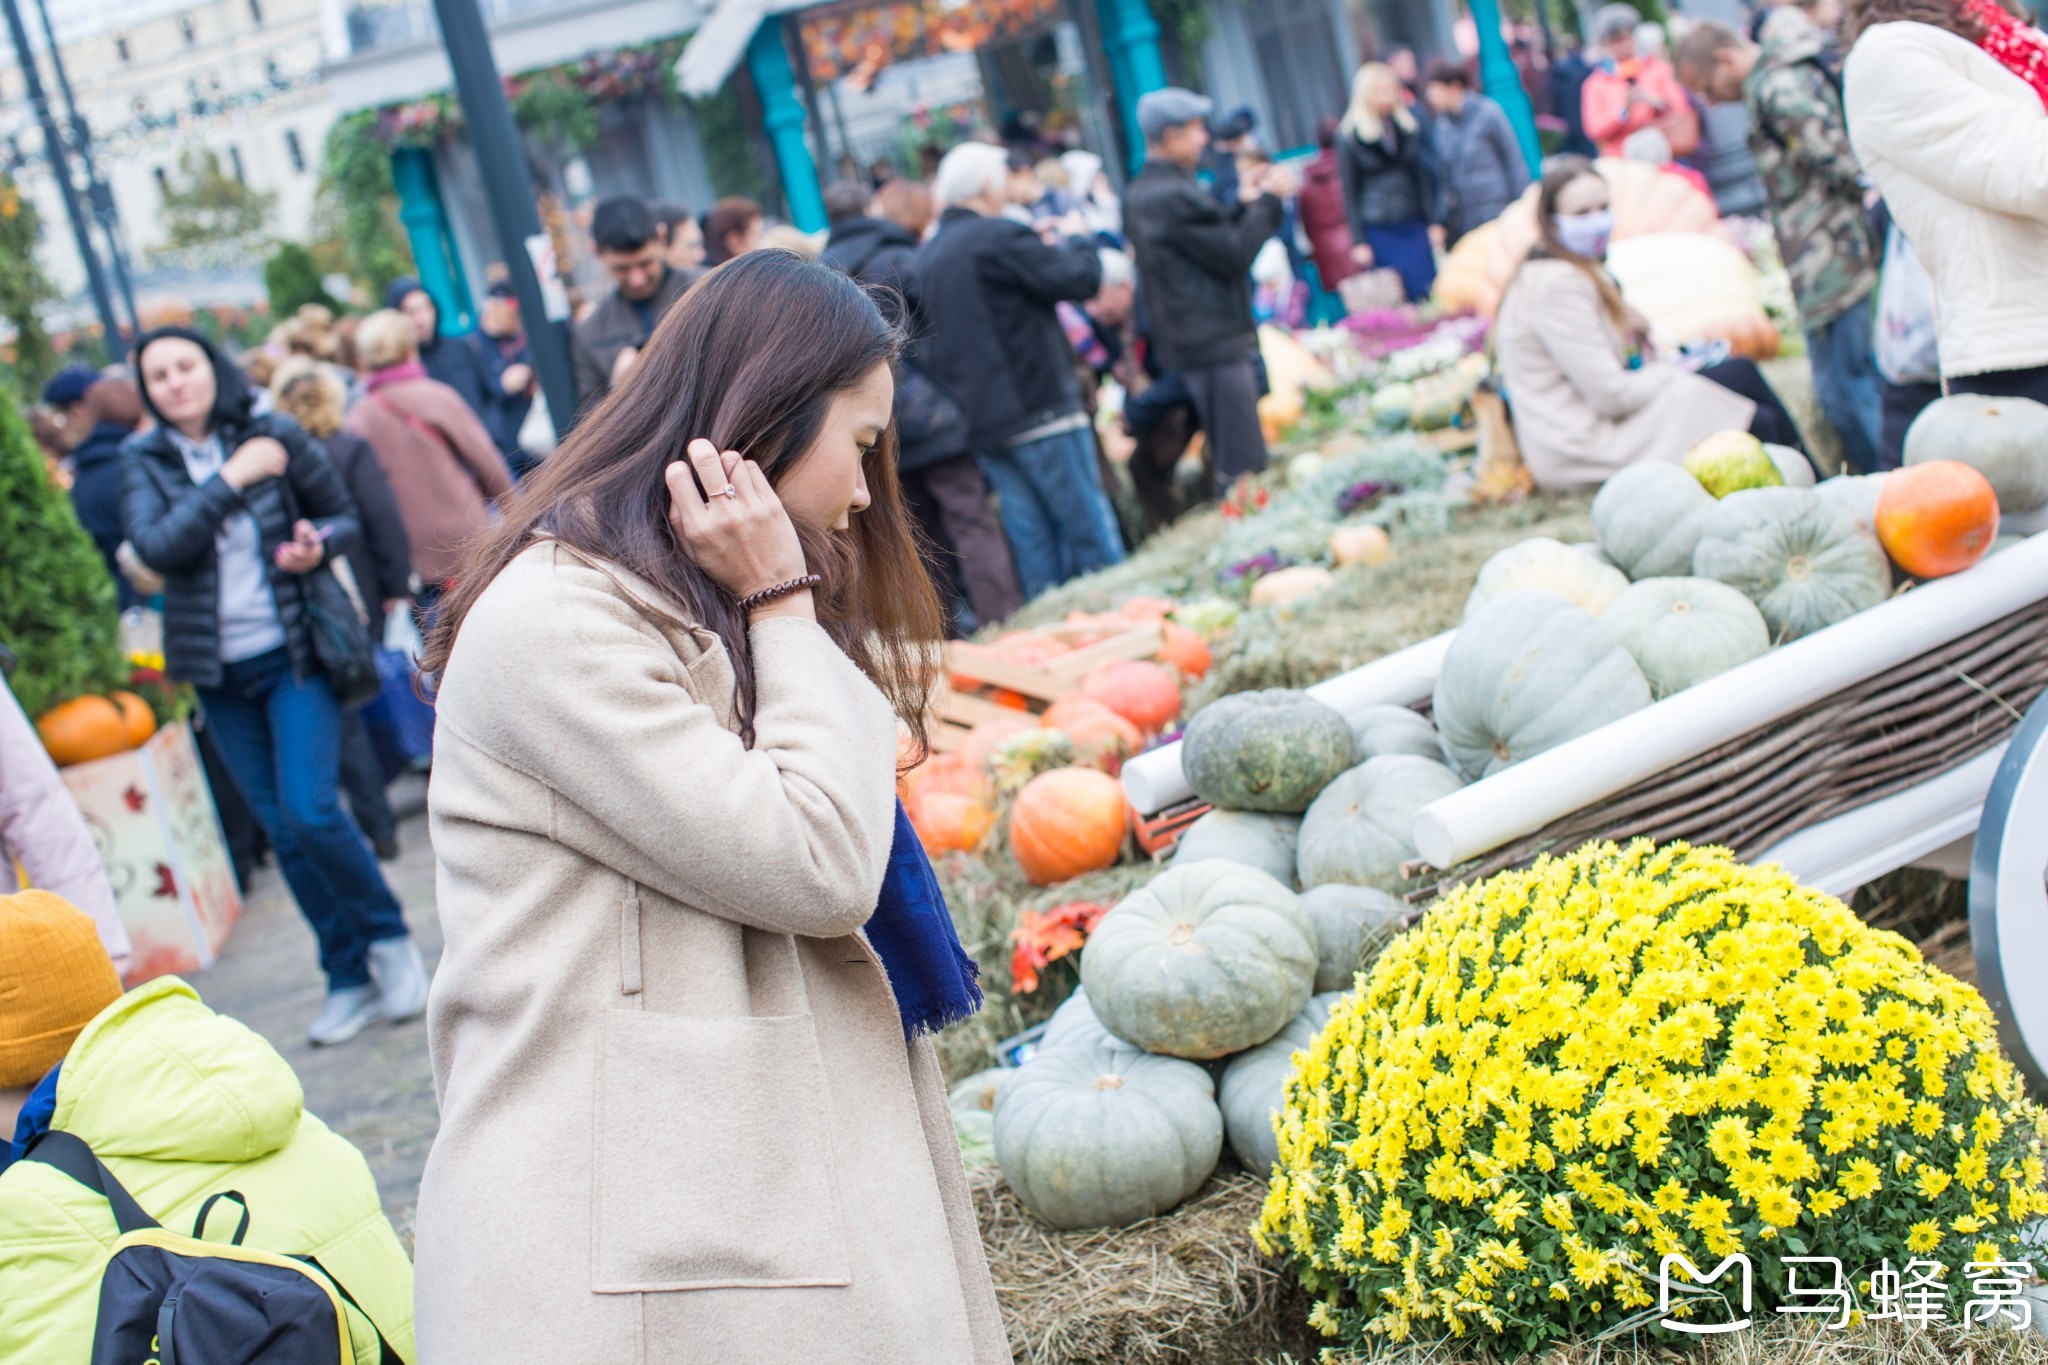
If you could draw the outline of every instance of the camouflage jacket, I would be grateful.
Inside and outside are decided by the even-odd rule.
[[[1876,286],[1881,250],[1864,207],[1862,171],[1848,136],[1839,81],[1821,58],[1826,37],[1811,24],[1772,25],[1743,93],[1751,127],[1749,143],[1770,202],[1773,222],[1804,330],[1819,331],[1870,293]]]

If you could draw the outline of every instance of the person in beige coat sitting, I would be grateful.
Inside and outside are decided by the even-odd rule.
[[[422,1180],[417,1218],[417,1327],[423,1360],[441,1365],[506,1361],[1006,1362],[1010,1359],[929,1032],[977,1007],[974,975],[894,793],[899,725],[921,736],[942,622],[895,479],[892,368],[902,339],[855,283],[829,266],[764,249],[714,270],[664,316],[629,376],[530,479],[458,571],[422,666],[441,677],[430,813],[444,945],[428,1022],[441,1126]]]
[[[1622,467],[1644,460],[1679,461],[1699,439],[1727,429],[1749,429],[1765,441],[1801,448],[1795,426],[1752,362],[1726,359],[1694,372],[1686,358],[1668,362],[1653,355],[1644,319],[1626,304],[1603,262],[1614,222],[1607,184],[1589,161],[1575,156],[1556,159],[1541,181],[1537,206],[1539,240],[1506,288],[1496,324],[1497,358],[1520,452],[1537,486],[1547,491],[1598,486]]]

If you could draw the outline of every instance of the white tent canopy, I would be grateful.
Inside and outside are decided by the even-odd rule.
[[[719,0],[711,14],[696,30],[675,69],[682,93],[693,98],[703,98],[719,90],[744,57],[748,44],[764,19],[815,5],[816,0]]]

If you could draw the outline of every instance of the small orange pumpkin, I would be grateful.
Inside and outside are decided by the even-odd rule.
[[[1138,752],[1144,745],[1144,736],[1137,726],[1102,703],[1081,693],[1070,693],[1053,704],[1041,718],[1043,724],[1067,734],[1077,752],[1088,757],[1089,763],[1113,775],[1120,769],[1122,760]]]
[[[1140,660],[1121,660],[1104,664],[1087,675],[1081,683],[1081,691],[1102,703],[1149,733],[1158,731],[1179,716],[1182,703],[1179,687],[1170,671],[1158,663]]]
[[[1887,553],[1908,575],[1923,579],[1950,575],[1969,568],[1988,553],[1998,533],[1999,510],[1994,487],[1980,471],[1957,460],[1938,460],[1893,470],[1886,477],[1877,501],[1874,530]]]
[[[1189,680],[1201,679],[1212,665],[1213,655],[1209,645],[1198,632],[1171,620],[1161,621],[1163,636],[1157,658],[1162,662],[1176,668]]]
[[[911,796],[920,796],[934,792],[943,792],[973,797],[985,801],[991,798],[991,785],[987,773],[956,752],[951,754],[936,755],[906,774],[903,785]]]
[[[1012,806],[1009,829],[1013,853],[1027,878],[1035,885],[1049,885],[1114,865],[1122,851],[1126,830],[1125,801],[1121,784],[1115,778],[1091,769],[1067,767],[1039,774],[1023,787]]]
[[[114,703],[122,715],[130,748],[138,748],[149,740],[158,728],[154,712],[143,698],[129,691],[118,690],[108,694],[108,699]]]
[[[1021,712],[1029,712],[1029,702],[1022,693],[1010,689],[994,688],[987,695],[987,700],[1001,707]]]
[[[88,695],[74,698],[45,712],[36,721],[37,731],[53,761],[60,767],[92,761],[131,749],[128,724],[120,708],[105,696]]]
[[[915,793],[905,806],[925,851],[934,856],[947,851],[973,852],[994,826],[996,815],[985,799],[946,790],[929,789]]]

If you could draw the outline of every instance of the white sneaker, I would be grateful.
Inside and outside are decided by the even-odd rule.
[[[374,984],[330,990],[322,1009],[307,1029],[308,1041],[317,1046],[335,1045],[352,1039],[370,1024],[384,1017],[384,1006]]]
[[[410,936],[374,942],[368,946],[369,971],[382,997],[384,1013],[394,1023],[419,1018],[426,1010],[428,998],[429,978],[421,953],[414,940]]]

